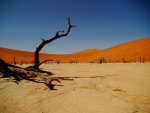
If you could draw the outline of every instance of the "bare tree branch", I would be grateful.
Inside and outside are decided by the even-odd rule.
[[[39,62],[39,66],[44,63],[48,62],[49,61],[54,61],[50,59],[46,59],[48,60],[45,60],[40,63]]]
[[[63,33],[64,31],[64,30],[56,32],[56,34],[53,38],[47,39],[49,40],[42,39],[42,43],[40,43],[40,44],[36,49],[34,55],[34,67],[33,65],[34,69],[39,69],[40,64],[39,57],[39,53],[46,44],[50,43],[55,40],[68,35],[72,27],[77,27],[72,25],[71,25],[70,21],[70,17],[68,17],[68,28],[66,32],[67,33]],[[61,32],[62,34],[60,34]]]

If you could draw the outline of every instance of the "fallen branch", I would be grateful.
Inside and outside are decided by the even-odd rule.
[[[50,72],[45,71],[41,70],[34,70],[27,68],[23,68],[16,66],[6,63],[5,62],[4,60],[0,59],[0,72],[3,73],[3,78],[6,77],[11,77],[11,76],[15,78],[16,82],[17,83],[18,83],[22,80],[24,80],[22,79],[26,80],[39,83],[43,83],[47,86],[52,90],[54,89],[54,84],[53,86],[52,81],[56,81],[60,83],[61,83],[59,79],[60,78],[54,77],[50,77],[49,75],[53,74]],[[44,74],[42,73],[46,73],[46,75]]]

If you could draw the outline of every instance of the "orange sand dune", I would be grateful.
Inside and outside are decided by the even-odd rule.
[[[68,62],[98,62],[100,57],[104,57],[105,61],[108,62],[140,62],[140,60],[142,61],[149,62],[150,60],[150,38],[143,38],[141,39],[132,41],[120,44],[117,45],[103,50],[97,49],[89,49],[69,54],[45,54],[41,53],[40,56],[40,60],[42,61],[46,59],[49,59],[54,60],[50,62],[63,62],[61,63]],[[13,59],[15,58],[16,62],[19,63],[33,63],[33,56],[34,56],[33,52],[29,52],[25,51],[15,50],[4,48],[0,48],[0,58],[5,60],[5,61],[9,63],[13,63]]]

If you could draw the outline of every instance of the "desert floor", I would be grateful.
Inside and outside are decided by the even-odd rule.
[[[59,85],[54,87],[58,90],[50,91],[44,84],[36,83],[31,82],[24,80],[19,84],[17,84],[11,80],[6,78],[0,79],[0,113],[150,113],[150,63],[108,63],[106,64],[45,64],[41,66],[43,68],[52,72],[57,76],[75,77],[74,80],[64,80],[61,84],[57,83]]]

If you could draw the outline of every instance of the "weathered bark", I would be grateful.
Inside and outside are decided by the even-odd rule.
[[[49,74],[47,71],[37,70],[39,71],[35,70],[30,70],[30,68],[23,68],[16,66],[6,63],[1,58],[0,60],[0,72],[3,73],[3,77],[11,77],[11,76],[15,78],[16,82],[17,83],[18,83],[22,80],[24,79],[30,81],[40,83],[46,84],[44,85],[48,86],[52,91],[54,88],[54,84],[53,86],[52,81],[56,81],[60,83],[61,83],[58,77],[52,77],[48,75],[51,75],[50,71]]]
[[[68,19],[68,28],[66,33],[62,33],[64,32],[64,30],[56,32],[56,35],[52,38],[47,40],[43,39],[42,40],[42,41],[38,47],[36,49],[34,55],[34,67],[33,65],[34,69],[37,69],[38,70],[40,65],[39,54],[39,53],[46,44],[50,43],[55,40],[68,35],[72,27],[74,27],[76,26],[72,26],[70,23],[70,16]],[[63,34],[60,34],[61,33]]]

